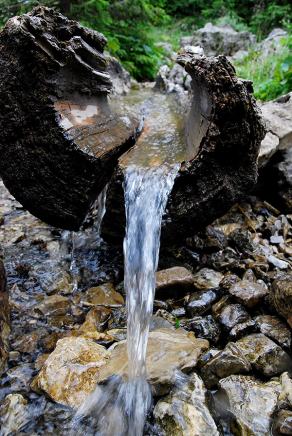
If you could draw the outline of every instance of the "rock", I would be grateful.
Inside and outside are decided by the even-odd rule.
[[[2,158],[0,164],[0,173],[5,184],[13,195],[34,215],[55,226],[72,230],[78,230],[94,201],[110,179],[119,156],[132,146],[138,131],[140,121],[111,113],[107,97],[112,85],[110,75],[107,71],[107,60],[103,52],[106,41],[103,35],[66,18],[52,9],[40,6],[21,16],[10,18],[0,35],[0,94],[3,107],[0,116],[0,129],[2,133],[0,144],[0,151]],[[11,175],[17,173],[17,178]],[[10,120],[8,126],[6,119]]]
[[[211,315],[208,315],[204,317],[200,316],[196,316],[187,322],[187,326],[190,330],[194,331],[196,337],[209,340],[213,343],[218,342],[220,334],[220,329],[217,323]]]
[[[99,372],[101,368],[109,357],[108,351],[102,346],[97,344],[92,340],[81,337],[68,337],[59,340],[55,349],[46,360],[41,370],[37,376],[33,381],[32,386],[33,390],[39,392],[44,391],[53,401],[76,408],[80,406],[88,395],[94,390]]]
[[[190,90],[191,86],[191,79],[182,66],[175,64],[171,69],[166,65],[162,65],[159,70],[156,78],[155,85],[156,89],[167,93],[171,93],[175,92],[181,94],[186,90]]]
[[[242,280],[236,283],[229,288],[229,293],[234,296],[237,301],[242,304],[248,308],[252,308],[256,305],[268,294],[268,290],[260,284],[248,281],[249,280]]]
[[[124,299],[122,295],[116,291],[114,285],[111,283],[106,283],[99,286],[88,289],[82,297],[81,299],[81,303],[86,306],[97,306],[114,307],[118,307],[124,305]]]
[[[276,268],[281,270],[285,270],[289,268],[289,263],[273,255],[268,255],[267,258],[268,262],[274,266]]]
[[[107,61],[108,62],[107,66],[107,70],[110,76],[112,83],[112,93],[118,95],[125,95],[130,91],[131,87],[131,78],[130,74],[121,64],[117,59],[111,56],[108,56]]]
[[[290,371],[292,368],[292,359],[282,348],[262,333],[256,333],[245,337],[237,341],[236,344],[239,348],[247,360],[252,364],[253,368],[265,376],[270,377],[278,375],[285,371]]]
[[[271,294],[273,303],[278,313],[285,318],[291,328],[292,326],[292,276],[291,272],[286,274],[283,274],[277,279],[273,281]]]
[[[283,38],[287,37],[288,35],[286,31],[280,28],[274,28],[265,39],[258,44],[258,48],[261,53],[261,55],[263,58],[274,54],[280,50],[281,48]]]
[[[186,306],[186,311],[189,317],[193,317],[197,315],[201,315],[205,313],[210,309],[211,309],[212,304],[218,299],[218,296],[216,292],[212,290],[205,290],[207,291],[198,292],[194,292],[192,293]]]
[[[156,272],[156,292],[158,291],[176,288],[188,290],[193,286],[194,281],[194,277],[191,271],[183,267],[174,267],[167,269]]]
[[[34,367],[32,363],[28,363],[18,362],[20,363],[16,366],[9,368],[6,372],[10,384],[10,388],[12,392],[17,392],[21,391],[24,392],[29,392],[30,388],[30,383],[34,374]]]
[[[41,303],[34,305],[33,309],[35,313],[39,316],[51,317],[55,316],[59,316],[66,315],[70,308],[70,302],[68,298],[57,294],[46,297]]]
[[[276,166],[278,176],[276,182],[277,188],[277,192],[279,199],[280,204],[284,210],[291,214],[292,210],[292,148],[291,148],[283,152],[283,159]]]
[[[229,332],[229,336],[230,340],[237,340],[245,336],[258,331],[258,326],[255,320],[251,319],[248,319],[247,321],[240,323],[236,324]]]
[[[232,375],[219,382],[220,390],[226,396],[227,402],[225,406],[232,414],[237,427],[237,434],[242,436],[246,435],[255,436],[269,436],[272,422],[272,417],[276,409],[278,396],[280,390],[279,383],[276,381],[265,383],[260,382],[249,376],[236,375]]]
[[[273,429],[273,434],[282,435],[291,435],[292,433],[292,411],[290,410],[280,410],[277,415],[275,419],[274,418],[273,426],[272,431]]]
[[[220,379],[224,378],[233,374],[245,374],[251,372],[252,368],[250,362],[246,359],[244,355],[236,344],[231,342],[226,345],[225,349],[219,352],[204,365],[202,369],[202,376],[207,387],[210,388],[216,387]]]
[[[13,349],[19,351],[23,353],[32,353],[36,350],[38,342],[40,338],[40,336],[37,332],[33,332],[31,333],[27,333],[20,337],[15,341],[11,344]]]
[[[158,330],[162,328],[164,328],[173,329],[174,327],[170,322],[159,316],[155,315],[151,317],[150,326],[149,330],[152,331]]]
[[[31,419],[28,412],[27,400],[20,394],[8,394],[5,399],[0,406],[0,420],[1,436],[7,436],[11,435],[18,434]]]
[[[199,290],[203,290],[213,288],[217,288],[223,278],[224,277],[222,273],[207,268],[203,268],[194,275],[194,286]]]
[[[277,316],[267,315],[260,315],[255,318],[255,320],[258,325],[261,332],[277,343],[281,346],[289,349],[291,346],[291,332],[285,323],[280,320]]]
[[[256,41],[256,36],[248,32],[237,32],[230,25],[216,26],[211,23],[207,23],[204,27],[194,32],[192,39],[188,42],[192,44],[201,46],[207,56],[222,55],[231,56],[240,50],[245,50],[251,47]],[[187,42],[184,38],[183,43]]]
[[[270,131],[268,131],[265,136],[261,143],[261,145],[258,157],[258,162],[260,167],[261,167],[267,164],[272,156],[274,155],[277,150],[278,150],[280,141],[278,136]]]
[[[201,339],[196,339],[192,333],[187,333],[181,329],[174,330],[163,328],[150,332],[149,337],[146,362],[147,368],[148,380],[151,385],[154,395],[162,395],[168,392],[175,381],[175,374],[177,370],[188,372],[195,367],[202,352],[208,349],[209,345],[208,341]],[[98,381],[103,382],[111,376],[115,374],[127,377],[127,355],[126,342],[119,342],[112,351],[109,359],[98,375]]]
[[[202,435],[215,436],[220,436],[212,416],[209,411],[207,404],[207,392],[202,381],[198,375],[194,373],[184,385],[178,389],[176,389],[168,396],[160,400],[156,405],[153,412],[155,418],[166,434],[170,435],[185,436],[198,436]]]
[[[111,316],[112,312],[110,308],[102,306],[98,307],[93,308],[87,313],[85,321],[82,325],[83,325],[85,329],[89,329],[93,330],[94,329],[98,332],[102,332],[106,329],[107,325],[108,322]]]
[[[280,378],[282,389],[281,393],[279,397],[279,404],[281,408],[283,407],[287,407],[291,408],[292,406],[292,380],[289,376],[287,372],[281,375]]]
[[[8,340],[10,332],[10,313],[9,306],[8,293],[6,285],[6,278],[4,266],[2,258],[2,252],[0,246],[0,377],[3,372],[5,367],[8,356],[9,345]]]
[[[281,149],[281,150],[288,149],[292,142],[292,91],[290,93],[275,100],[262,104],[261,107],[262,114],[267,126],[268,131],[275,135],[279,138],[279,144],[278,148],[274,150]]]
[[[223,308],[217,318],[220,324],[228,331],[232,329],[235,325],[248,321],[250,318],[249,314],[247,312],[242,305],[238,304],[230,304],[223,307]]]

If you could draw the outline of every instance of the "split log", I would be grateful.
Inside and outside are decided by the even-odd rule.
[[[182,51],[177,60],[192,77],[192,104],[187,123],[187,134],[192,144],[193,156],[188,162],[183,162],[168,201],[162,228],[162,241],[168,244],[177,242],[182,238],[192,235],[197,231],[228,211],[230,207],[252,189],[257,180],[257,159],[261,142],[265,134],[265,130],[260,113],[252,94],[252,82],[239,80],[233,67],[225,56],[211,57],[199,56],[187,51]],[[122,187],[123,177],[121,170],[117,170],[108,190],[107,211],[103,224],[103,233],[108,239],[117,240],[123,232],[125,221],[123,210],[120,206],[123,202],[123,191]]]
[[[10,331],[10,324],[9,305],[7,288],[6,283],[6,279],[4,266],[1,253],[1,247],[0,249],[0,375],[2,374],[5,368],[6,363],[8,356],[8,339]]]
[[[138,121],[125,122],[123,118],[111,113],[107,101],[107,95],[111,89],[111,79],[107,69],[107,60],[103,53],[106,40],[102,34],[83,27],[51,9],[43,7],[37,7],[30,13],[9,20],[0,35],[0,97],[1,101],[0,118],[0,173],[7,188],[25,208],[41,219],[53,225],[63,228],[77,230],[83,221],[90,206],[110,178],[117,163],[117,158],[132,145],[137,133]]]
[[[10,19],[0,35],[0,95],[2,102],[0,113],[0,126],[2,133],[0,141],[0,174],[11,193],[32,213],[51,224],[68,229],[77,229],[82,222],[92,202],[111,177],[121,155],[132,146],[138,133],[138,121],[133,119],[130,124],[110,111],[106,97],[111,85],[105,58],[102,52],[106,41],[102,35],[82,27],[50,9],[39,7],[28,14]],[[199,56],[185,50],[178,56],[178,61],[192,77],[193,98],[187,125],[188,142],[192,147],[192,156],[189,161],[183,161],[168,202],[162,233],[162,237],[170,242],[189,235],[227,211],[230,206],[253,187],[257,178],[257,158],[260,144],[264,134],[264,128],[252,92],[251,84],[238,79],[232,66],[224,56],[212,57]],[[104,224],[105,232],[109,235],[114,230],[115,236],[123,237],[124,228],[124,202],[122,188],[122,175],[117,171],[109,190],[108,211]]]

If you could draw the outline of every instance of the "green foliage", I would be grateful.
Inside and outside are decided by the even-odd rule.
[[[264,57],[260,56],[260,53],[256,51],[251,51],[249,55],[236,65],[237,74],[241,77],[253,81],[255,97],[260,100],[265,101],[273,99],[292,90],[292,33],[286,38],[282,38],[281,45],[274,53]]]

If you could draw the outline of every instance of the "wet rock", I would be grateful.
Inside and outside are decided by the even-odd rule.
[[[219,382],[220,389],[221,393],[225,394],[227,402],[225,406],[232,413],[238,435],[242,436],[246,435],[257,436],[269,436],[272,422],[272,417],[276,409],[280,387],[278,381],[273,381],[266,383],[261,383],[250,376],[232,375]]]
[[[156,292],[162,290],[175,288],[182,289],[187,289],[191,288],[194,282],[194,277],[191,271],[183,267],[175,267],[167,269],[156,272]]]
[[[159,316],[154,315],[154,316],[151,317],[150,326],[150,331],[158,330],[158,329],[162,328],[166,328],[173,329],[174,328],[173,324],[168,321],[165,319]]]
[[[262,333],[256,333],[245,337],[237,341],[236,344],[240,349],[245,358],[251,363],[254,369],[266,376],[270,377],[281,374],[283,372],[292,370],[292,359],[282,348]]]
[[[37,347],[39,339],[44,333],[40,331],[41,335],[37,332],[31,332],[33,333],[29,333],[25,334],[12,343],[11,345],[13,349],[23,353],[31,353],[35,351]]]
[[[235,325],[248,321],[250,317],[248,313],[242,305],[238,304],[229,304],[223,308],[217,318],[220,324],[228,331],[232,329]]]
[[[213,315],[208,315],[204,317],[198,316],[193,318],[187,322],[187,326],[190,330],[194,331],[196,337],[209,340],[213,343],[217,343],[219,339],[220,335],[220,330],[219,326],[212,316]]]
[[[255,247],[252,240],[252,236],[251,232],[245,229],[240,228],[235,230],[230,233],[228,239],[230,243],[231,246],[236,248],[242,252],[244,253],[249,252],[253,252]]]
[[[246,280],[242,280],[236,283],[229,288],[229,293],[234,296],[237,301],[242,304],[248,308],[252,308],[256,305],[268,294],[268,290],[260,284]]]
[[[127,312],[125,306],[123,306],[119,308],[113,308],[112,311],[112,315],[109,320],[108,323],[108,327],[109,329],[113,329],[117,328],[126,327],[127,321]]]
[[[122,295],[116,291],[114,285],[111,283],[106,283],[99,286],[88,289],[82,297],[81,299],[81,303],[86,306],[96,306],[117,307],[124,305],[124,299]]]
[[[274,305],[278,313],[285,318],[291,328],[292,326],[292,274],[290,273],[288,274],[284,274],[280,276],[280,277],[273,281],[272,288],[271,297]]]
[[[202,369],[202,376],[204,380],[207,387],[210,388],[216,387],[220,379],[224,378],[233,374],[246,374],[251,372],[252,368],[250,362],[246,359],[244,355],[236,344],[231,342],[226,345],[225,349],[221,351],[206,363]]]
[[[1,436],[6,436],[18,434],[30,420],[30,417],[28,412],[27,401],[21,394],[8,394],[5,399],[0,406],[0,432]]]
[[[222,273],[207,268],[203,268],[194,275],[194,286],[199,290],[203,290],[213,288],[217,288],[223,278],[224,277]]]
[[[258,331],[258,326],[255,320],[253,319],[248,319],[247,321],[240,323],[236,324],[229,332],[229,339],[234,341],[239,339],[251,333],[254,333]]]
[[[6,372],[10,383],[12,392],[23,391],[29,391],[30,387],[30,383],[34,374],[34,369],[33,364],[28,363],[24,363],[20,362],[17,366],[10,368]]]
[[[280,320],[277,316],[267,315],[260,315],[255,318],[255,320],[258,325],[261,332],[280,345],[286,348],[290,348],[291,344],[291,332],[285,323]]]
[[[274,420],[272,430],[273,430],[273,434],[278,435],[292,435],[292,411],[290,410],[280,410]]]
[[[205,290],[207,291],[200,292],[196,292],[192,293],[190,297],[186,306],[186,311],[188,315],[188,316],[193,317],[197,315],[201,315],[205,313],[210,309],[211,309],[212,304],[218,299],[218,296],[216,292],[212,290]]]
[[[44,392],[53,400],[59,403],[73,407],[79,407],[85,399],[95,388],[98,373],[110,355],[103,346],[97,344],[92,340],[79,337],[68,337],[58,341],[56,348],[50,355],[45,362],[40,372],[33,381],[32,386],[33,390],[40,392]]]
[[[206,55],[211,56],[222,54],[229,56],[233,55],[240,50],[246,50],[256,42],[256,36],[248,32],[237,32],[230,25],[216,26],[211,23],[207,23],[204,27],[195,31],[190,41],[192,45],[198,45],[202,47]],[[180,42],[184,43],[187,42],[185,39]]]
[[[93,308],[87,313],[85,321],[80,328],[82,330],[94,330],[98,332],[102,332],[106,329],[107,325],[112,313],[111,309],[107,307],[101,306],[99,307],[95,307]]]
[[[196,339],[192,333],[188,333],[181,329],[173,330],[164,328],[150,332],[147,353],[146,364],[147,366],[148,380],[151,384],[154,395],[162,395],[168,392],[175,381],[175,374],[177,370],[188,372],[195,367],[202,352],[208,349],[209,345],[208,341],[201,339]],[[109,359],[98,375],[98,381],[103,382],[115,373],[127,378],[127,355],[126,342],[119,342],[111,352]]]
[[[70,302],[68,298],[57,294],[45,297],[45,298],[40,304],[36,304],[33,308],[36,315],[47,317],[57,316],[61,316],[66,315],[70,308]]]
[[[59,269],[56,264],[47,262],[36,267],[30,275],[32,277],[36,277],[40,285],[45,292],[49,295],[57,293],[70,294],[72,290],[72,280],[69,274],[65,271]]]
[[[4,370],[8,356],[8,352],[9,348],[8,339],[10,332],[10,317],[8,296],[8,292],[6,286],[6,278],[4,266],[2,258],[2,252],[0,246],[0,376]]]
[[[201,435],[216,436],[220,436],[212,416],[209,411],[207,403],[207,392],[202,381],[198,375],[193,373],[183,386],[176,389],[169,395],[158,402],[154,409],[154,416],[156,420],[167,435],[171,435],[184,436],[188,435],[197,436]]]

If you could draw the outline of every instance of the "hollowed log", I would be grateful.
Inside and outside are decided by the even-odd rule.
[[[124,202],[122,186],[122,174],[118,167],[118,158],[134,144],[139,130],[138,120],[130,120],[112,113],[107,101],[107,95],[111,87],[110,77],[107,71],[107,62],[102,52],[106,41],[101,34],[85,28],[48,8],[38,7],[28,14],[10,19],[0,35],[0,96],[2,103],[0,111],[0,127],[1,131],[0,148],[0,174],[9,190],[28,210],[48,223],[67,229],[78,229],[95,199],[115,171],[108,193],[107,212],[103,227],[105,235],[122,238],[124,231]],[[178,61],[192,77],[192,103],[186,127],[187,141],[191,148],[191,159],[182,163],[168,202],[161,236],[169,242],[191,234],[197,229],[209,223],[224,212],[255,184],[257,176],[257,158],[260,144],[264,134],[264,128],[252,93],[251,84],[238,79],[232,66],[224,56],[214,57],[199,56],[185,50],[178,57]]]

